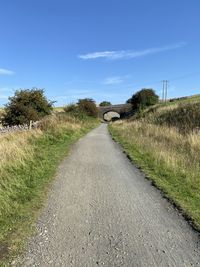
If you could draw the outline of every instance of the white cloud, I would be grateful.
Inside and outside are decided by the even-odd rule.
[[[104,85],[114,85],[119,84],[123,82],[123,78],[118,76],[114,76],[116,77],[110,77],[105,79],[103,82]]]
[[[12,75],[15,73],[13,71],[6,69],[0,68],[0,75]]]
[[[101,58],[113,60],[120,59],[128,59],[140,57],[151,54],[153,54],[166,51],[180,48],[186,45],[186,43],[185,43],[181,42],[183,43],[178,43],[171,45],[155,48],[151,48],[143,50],[133,51],[135,50],[129,50],[111,51],[107,51],[90,53],[83,55],[79,55],[78,57],[85,60],[92,59],[96,59]]]
[[[112,59],[118,54],[122,52],[123,51],[106,51],[102,52],[98,52],[90,53],[83,55],[79,55],[79,58],[84,59],[89,59],[104,58],[112,58]]]

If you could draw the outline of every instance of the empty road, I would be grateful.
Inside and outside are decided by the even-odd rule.
[[[37,233],[29,242],[24,257],[18,261],[17,266],[67,266],[83,267],[106,266],[133,266],[137,267],[166,266],[182,267],[199,266],[200,258],[200,240],[199,236],[173,207],[160,194],[129,161],[120,148],[110,137],[106,124],[102,124],[77,142],[72,148],[70,153],[60,166],[55,180],[50,190],[47,202],[37,223]]]

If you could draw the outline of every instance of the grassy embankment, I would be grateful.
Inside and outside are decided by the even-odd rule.
[[[174,202],[193,223],[196,228],[200,231],[200,99],[196,97],[195,101],[191,100],[172,103],[158,105],[148,109],[144,112],[136,115],[128,121],[121,121],[114,123],[110,126],[110,130],[114,138],[122,145],[129,156],[146,174],[157,186],[164,191],[166,196]]]
[[[24,242],[34,229],[33,223],[42,204],[45,199],[45,194],[48,190],[48,186],[54,175],[57,167],[59,163],[67,153],[70,145],[98,124],[97,120],[89,118],[77,119],[71,116],[61,113],[45,118],[41,123],[39,129],[33,130],[29,132],[21,132],[3,135],[0,136],[0,265],[5,266],[11,258],[22,250]]]

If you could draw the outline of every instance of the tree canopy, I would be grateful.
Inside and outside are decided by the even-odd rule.
[[[94,100],[90,98],[87,98],[83,99],[79,99],[77,105],[80,111],[84,112],[85,113],[89,116],[96,117],[98,116],[98,110],[96,106],[96,104]]]
[[[145,107],[153,105],[157,103],[159,99],[158,95],[156,95],[155,91],[152,89],[147,89],[145,88],[135,93],[128,101],[132,104],[134,109],[145,108]]]

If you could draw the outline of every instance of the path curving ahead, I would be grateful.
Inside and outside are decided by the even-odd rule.
[[[162,197],[159,191],[152,186],[128,160],[118,145],[113,142],[108,132],[106,124],[102,124],[77,142],[73,147],[69,156],[63,161],[58,170],[56,179],[51,189],[47,203],[37,223],[37,234],[29,242],[26,254],[18,266],[53,266],[64,266],[85,267],[104,266],[108,267],[117,266],[139,267],[164,266],[184,267],[199,266],[200,258],[200,239],[178,212]]]

